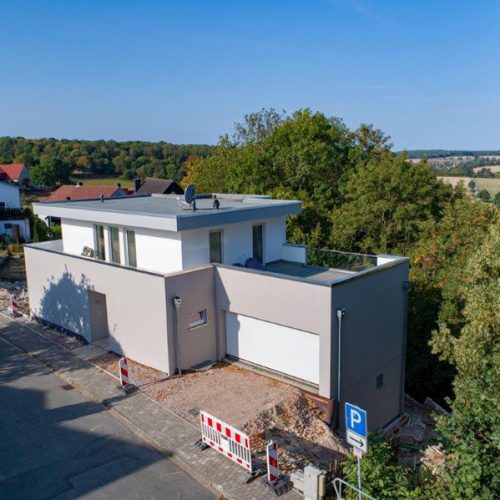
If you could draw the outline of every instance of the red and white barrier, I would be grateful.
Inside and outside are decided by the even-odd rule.
[[[12,296],[11,294],[11,304],[8,309],[11,315],[15,316],[19,316],[19,310],[18,306],[17,297],[14,293]]]
[[[208,445],[240,465],[245,468],[248,472],[252,473],[252,461],[249,436],[204,411],[200,411],[200,422],[202,438],[202,442]]]
[[[276,441],[270,441],[266,447],[267,463],[267,478],[268,482],[272,484],[279,479],[278,456],[278,449]]]
[[[119,365],[120,381],[121,386],[124,387],[129,383],[128,374],[128,365],[127,360],[125,357],[121,357],[119,361]]]

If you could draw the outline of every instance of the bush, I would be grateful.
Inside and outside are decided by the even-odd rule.
[[[9,244],[8,244],[7,248],[9,255],[22,255],[24,252],[23,246],[21,244],[15,243],[11,243]]]

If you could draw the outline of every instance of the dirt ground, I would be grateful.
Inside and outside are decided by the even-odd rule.
[[[202,409],[249,434],[254,453],[258,456],[265,456],[265,447],[271,438],[279,441],[280,467],[283,472],[303,467],[309,463],[315,463],[329,469],[332,463],[344,456],[347,452],[342,440],[322,421],[323,415],[305,393],[295,387],[228,363],[218,363],[208,370],[201,372],[186,371],[181,377],[166,378],[162,373],[129,360],[129,380],[145,393],[184,419],[197,426],[198,410]],[[117,375],[119,355],[108,353],[91,361],[103,369]]]

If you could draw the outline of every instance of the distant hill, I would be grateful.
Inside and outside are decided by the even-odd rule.
[[[456,157],[483,157],[500,156],[500,150],[454,150],[434,149],[429,150],[407,150],[408,158],[412,159],[419,158],[433,158]]]

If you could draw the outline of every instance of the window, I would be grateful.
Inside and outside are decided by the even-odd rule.
[[[188,329],[190,329],[191,330],[207,324],[207,311],[208,310],[204,309],[192,315],[191,321],[188,325]]]
[[[110,226],[109,231],[111,251],[111,262],[120,264],[120,252],[119,233],[119,229],[116,227]]]
[[[128,265],[133,267],[137,267],[136,247],[135,236],[135,231],[131,230],[126,230],[127,247],[127,251]]]
[[[259,225],[253,225],[253,258],[263,264],[263,225],[261,224]]]
[[[209,233],[210,260],[211,263],[222,263],[222,231],[213,231]]]
[[[5,209],[6,205],[5,206],[5,202],[0,202],[0,209],[3,209],[1,210]]]
[[[105,260],[106,256],[105,250],[104,233],[104,227],[101,225],[94,225],[95,234],[96,254],[96,258],[101,260]]]
[[[4,226],[5,229],[12,229],[12,224],[10,223],[5,223]]]
[[[384,380],[384,376],[385,375],[381,374],[376,377],[376,388],[379,389],[383,387]]]

